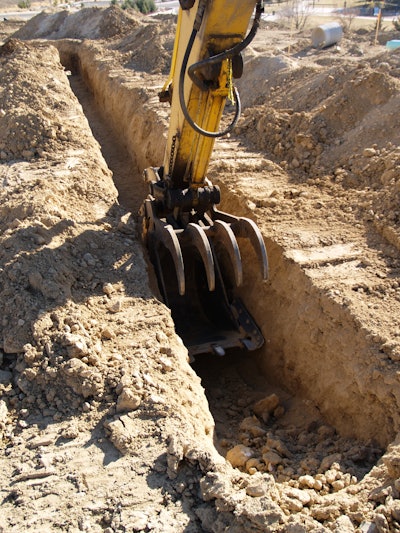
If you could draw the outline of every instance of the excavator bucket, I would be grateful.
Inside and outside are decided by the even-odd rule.
[[[146,238],[151,260],[155,268],[160,291],[164,301],[171,310],[177,332],[187,347],[192,360],[198,355],[204,353],[213,353],[223,356],[227,350],[234,348],[254,350],[262,346],[264,339],[258,327],[236,293],[243,282],[243,272],[241,255],[238,239],[247,239],[252,245],[260,261],[262,279],[266,279],[268,275],[268,263],[266,250],[260,231],[254,222],[249,219],[230,215],[214,208],[194,222],[190,222],[183,228],[175,228],[165,220],[158,218],[155,213],[155,200],[150,197],[146,200],[144,207]]]

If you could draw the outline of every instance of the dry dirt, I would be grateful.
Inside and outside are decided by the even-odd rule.
[[[252,355],[234,353],[222,359],[207,356],[190,365],[167,308],[161,302],[139,236],[138,210],[147,192],[140,176],[144,167],[161,164],[169,107],[158,103],[157,94],[168,72],[176,22],[173,16],[142,17],[112,8],[40,14],[24,25],[7,20],[0,23],[2,46],[0,50],[0,240],[0,340],[1,532],[181,532],[382,532],[400,531],[400,135],[397,123],[400,109],[400,51],[386,52],[384,42],[397,36],[387,30],[374,45],[375,32],[348,32],[338,47],[315,51],[308,32],[293,35],[279,26],[265,23],[245,57],[245,74],[238,84],[245,110],[234,135],[217,143],[208,176],[222,188],[222,209],[255,219],[264,235],[270,258],[270,279],[262,282],[251,251],[242,246],[247,275],[241,295],[265,335],[265,347]]]

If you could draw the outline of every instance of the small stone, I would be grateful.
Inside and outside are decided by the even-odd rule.
[[[305,476],[300,476],[298,480],[301,487],[306,487],[311,489],[314,488],[316,480],[310,475],[303,475]]]
[[[254,450],[246,446],[242,445],[237,445],[231,449],[227,452],[226,459],[230,462],[233,467],[244,467],[250,458],[254,457]]]
[[[258,416],[265,422],[267,422],[271,413],[278,407],[279,403],[279,397],[275,394],[271,394],[271,395],[257,402],[253,407],[253,412]]]
[[[8,410],[6,402],[4,400],[0,400],[0,423],[4,423],[6,421],[8,414]]]
[[[261,427],[261,424],[259,420],[254,416],[250,416],[252,417],[246,417],[241,423],[239,427],[239,431],[244,431],[250,433],[253,437],[257,437],[265,435],[266,431]]]
[[[294,498],[295,499],[289,499],[285,500],[285,504],[288,510],[294,512],[298,512],[302,511],[303,507],[304,507],[302,503],[298,500]]]
[[[332,485],[336,480],[337,478],[337,471],[335,470],[329,470],[325,472],[326,481],[330,484]]]
[[[265,453],[264,453],[262,457],[266,465],[272,465],[274,466],[282,463],[282,457],[277,453],[271,450]]]
[[[355,529],[350,518],[348,516],[344,515],[336,519],[335,523],[334,524],[334,530],[333,528],[334,533],[354,533]]]
[[[290,488],[286,493],[287,497],[293,498],[301,502],[303,506],[309,504],[311,500],[311,497],[309,493],[305,490],[293,488]]]
[[[246,487],[246,493],[248,496],[255,497],[261,497],[266,495],[266,488],[261,484],[258,484],[254,485],[250,485]]]
[[[160,357],[159,359],[159,363],[161,367],[164,372],[168,372],[172,370],[173,369],[173,365],[172,361],[164,357]]]
[[[372,156],[376,155],[376,150],[373,148],[365,148],[363,151],[363,156],[366,157],[374,157]]]
[[[112,284],[110,283],[105,283],[103,286],[103,293],[109,296],[115,292],[115,290]]]
[[[331,484],[335,492],[336,492],[345,488],[345,484],[343,480],[337,480],[333,482]]]
[[[108,306],[108,310],[112,313],[116,313],[120,312],[123,306],[123,303],[121,299],[117,299],[119,300],[114,301]]]
[[[391,508],[391,514],[394,519],[398,522],[400,522],[400,502],[397,500],[395,500],[392,505]]]
[[[336,453],[325,457],[321,462],[319,470],[321,472],[326,472],[335,462],[340,463],[340,462],[342,458],[341,454]]]
[[[116,408],[117,412],[125,411],[129,411],[137,409],[140,405],[141,399],[135,392],[128,388],[124,388],[121,393],[118,397],[117,404]]]
[[[83,356],[88,354],[88,348],[84,339],[79,337],[75,337],[73,340],[71,335],[71,344],[67,346],[67,350],[69,357],[73,358],[76,357],[83,357]]]
[[[106,340],[110,340],[115,337],[115,333],[110,329],[106,327],[101,332],[101,338]]]

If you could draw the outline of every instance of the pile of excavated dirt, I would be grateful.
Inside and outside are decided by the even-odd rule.
[[[306,33],[297,35],[265,23],[245,57],[245,73],[239,84],[246,109],[234,135],[216,144],[209,177],[222,188],[223,209],[255,219],[265,237],[270,257],[270,281],[261,282],[251,250],[242,248],[246,276],[242,296],[265,336],[265,347],[253,356],[234,353],[225,359],[200,358],[191,366],[167,308],[161,303],[139,234],[138,208],[146,195],[140,172],[149,165],[161,165],[169,108],[157,102],[157,92],[164,83],[174,39],[174,21],[172,16],[144,17],[112,8],[41,14],[19,29],[1,22],[0,75],[0,273],[0,412],[2,531],[187,532],[400,532],[400,220],[400,138],[398,130],[400,54],[374,44],[375,34],[346,35],[339,48],[312,50]]]

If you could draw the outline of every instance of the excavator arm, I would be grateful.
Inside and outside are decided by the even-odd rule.
[[[150,193],[143,205],[144,234],[157,275],[160,289],[165,302],[171,309],[176,326],[192,356],[205,352],[212,352],[223,355],[228,348],[238,347],[253,350],[263,345],[262,335],[235,292],[243,280],[241,255],[238,240],[242,238],[250,240],[260,260],[262,277],[266,279],[268,269],[266,249],[260,232],[252,220],[219,211],[216,206],[220,201],[220,189],[211,183],[206,176],[215,140],[232,131],[240,115],[240,98],[233,79],[241,77],[243,68],[241,52],[250,43],[256,32],[263,9],[261,3],[254,0],[180,0],[180,6],[170,76],[160,95],[160,100],[169,102],[171,106],[170,121],[163,164],[156,168],[152,167],[145,170],[145,178],[149,185]],[[233,111],[224,114],[227,100],[230,100]],[[254,12],[253,22],[248,30]]]

